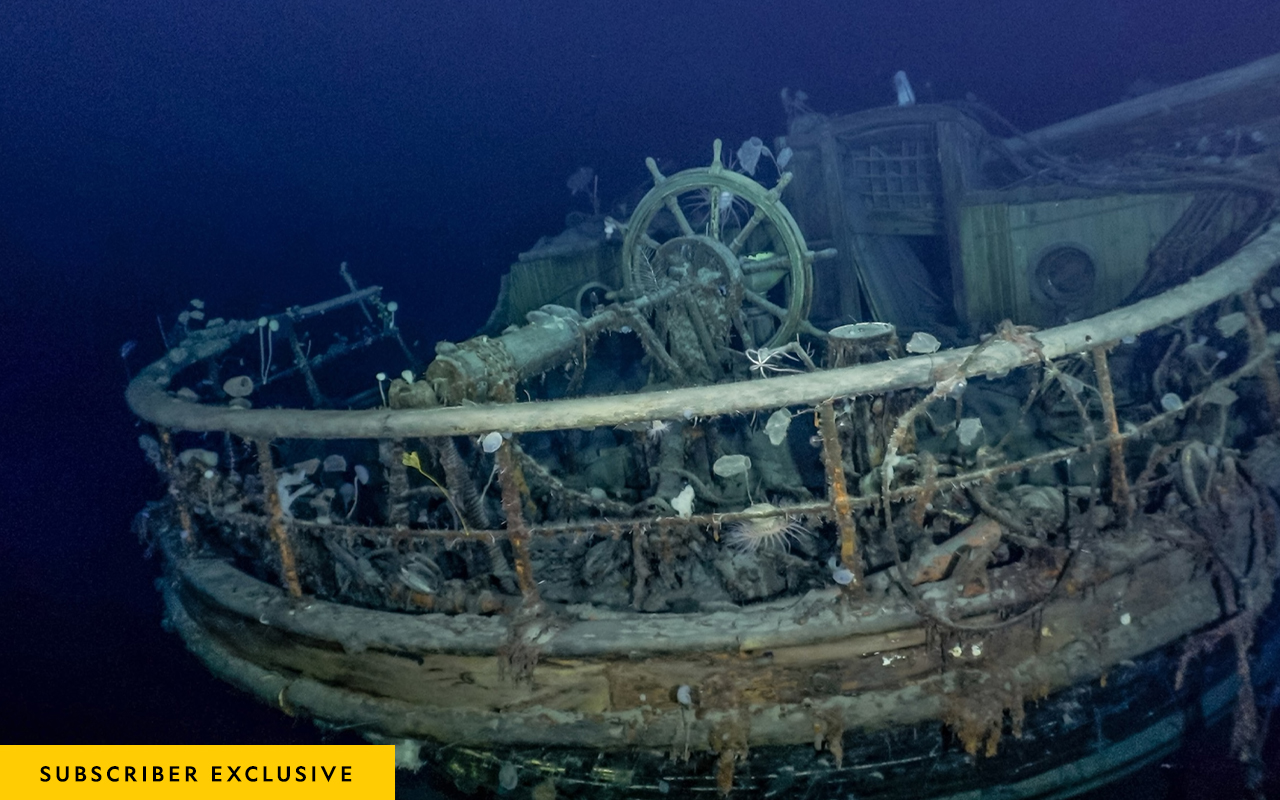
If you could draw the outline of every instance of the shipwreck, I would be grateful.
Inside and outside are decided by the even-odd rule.
[[[422,356],[400,337],[405,309],[344,271],[346,294],[255,320],[206,319],[203,306],[185,311],[171,350],[132,379],[126,397],[153,430],[139,440],[170,488],[137,517],[138,534],[163,554],[168,622],[213,672],[285,712],[395,745],[401,767],[430,764],[462,789],[536,798],[702,796],[1061,797],[1105,783],[1171,752],[1188,726],[1233,714],[1235,752],[1257,769],[1263,731],[1255,697],[1280,675],[1276,614],[1269,612],[1280,556],[1280,377],[1275,366],[1280,337],[1280,57],[1273,57],[1023,135],[976,105],[908,105],[827,118],[788,93],[789,131],[773,143],[711,148],[709,164],[665,175],[651,159],[652,188],[632,207],[582,216],[514,264],[485,333]]]

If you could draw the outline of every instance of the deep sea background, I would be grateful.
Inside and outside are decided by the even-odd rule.
[[[509,0],[337,2],[333,0],[0,0],[0,743],[317,742],[318,729],[265,708],[212,678],[161,625],[156,563],[144,559],[129,519],[163,488],[135,444],[140,431],[123,401],[122,343],[136,339],[133,368],[162,354],[156,315],[170,324],[191,298],[202,298],[211,316],[248,317],[339,294],[338,262],[400,302],[400,323],[413,340],[463,339],[485,321],[506,267],[541,235],[560,232],[567,212],[587,208],[564,184],[580,165],[594,167],[606,202],[647,183],[644,156],[668,159],[679,168],[707,164],[713,137],[731,143],[785,132],[779,90],[802,88],[817,111],[840,113],[893,103],[892,74],[905,69],[922,101],[975,96],[1027,130],[1115,102],[1139,79],[1171,85],[1280,51],[1280,4],[1272,0],[801,0],[651,0],[641,3]],[[1094,797],[1228,797],[1240,786],[1221,731],[1208,731],[1170,759]],[[426,773],[404,782],[402,796],[435,796]]]

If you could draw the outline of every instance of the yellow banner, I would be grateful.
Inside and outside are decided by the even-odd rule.
[[[257,797],[323,799],[394,798],[395,757],[393,745],[162,745],[50,746],[0,746],[0,782],[6,798],[103,798],[140,797],[220,798],[227,800]]]

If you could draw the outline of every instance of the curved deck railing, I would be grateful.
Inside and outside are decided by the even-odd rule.
[[[1151,445],[1147,469],[1134,477],[1125,447],[1207,406],[1224,405],[1221,392],[1248,376],[1257,377],[1268,406],[1263,416],[1271,426],[1280,414],[1280,377],[1254,288],[1280,261],[1280,227],[1273,226],[1221,265],[1156,297],[1073,324],[1033,333],[1008,326],[975,346],[863,365],[736,383],[611,396],[425,409],[240,409],[179,398],[173,389],[194,364],[216,360],[263,327],[260,321],[228,322],[196,332],[133,379],[126,394],[132,410],[160,430],[164,470],[171,481],[179,526],[192,544],[220,530],[251,531],[261,542],[252,557],[292,595],[313,594],[343,599],[335,587],[344,580],[374,592],[354,603],[397,610],[489,613],[540,599],[531,547],[541,536],[628,535],[630,546],[629,606],[644,612],[658,571],[671,561],[669,532],[688,529],[718,540],[729,525],[804,518],[833,532],[826,593],[855,592],[865,587],[866,548],[880,538],[880,561],[890,551],[899,585],[906,584],[894,524],[895,508],[922,519],[940,493],[992,482],[1003,476],[1095,455],[1109,464],[1110,486],[1090,494],[1088,502],[1111,506],[1114,520],[1125,521],[1135,508],[1134,494],[1178,483],[1173,473],[1157,480],[1151,470],[1189,450],[1187,436],[1164,437],[1177,445]],[[572,489],[516,447],[521,435],[662,420],[710,419],[790,407],[808,409],[815,422],[814,446],[825,473],[825,494],[780,506],[722,503],[679,514],[666,502],[630,504]],[[904,481],[904,455],[923,412],[979,376],[997,380],[1022,367],[1042,365],[1065,387],[1082,381],[1061,375],[1054,362],[1077,353],[1091,355],[1097,409],[1074,401],[1084,438],[1012,459],[998,453],[960,459],[944,474],[918,462]],[[1223,314],[1238,314],[1239,325],[1217,328],[1220,339],[1236,342],[1225,369],[1199,380],[1196,392],[1152,414],[1125,427],[1117,413],[1108,365],[1108,348],[1181,320],[1187,332],[1210,331]],[[288,494],[271,443],[377,439],[387,504],[359,519],[307,519],[288,514]],[[435,484],[411,486],[407,441],[481,436],[494,431],[506,432],[489,477],[500,489],[505,525],[468,525],[458,491],[417,468]],[[364,541],[364,551],[452,546],[460,540],[489,550],[496,577],[504,578],[508,593],[468,590],[448,601],[429,583],[439,575],[379,575],[351,542]],[[838,400],[880,396],[904,390],[924,390],[883,415],[881,451],[861,475],[850,475],[849,436],[837,432]],[[219,430],[254,444],[260,497],[227,479],[238,469],[235,460],[192,473],[179,465],[172,437]],[[662,635],[664,649],[706,646],[697,614],[636,616],[625,627],[628,636]],[[1027,609],[1028,592],[992,593],[978,602],[956,600],[935,622],[959,628],[970,615]],[[806,640],[836,635],[836,630],[783,631],[794,610],[775,593],[772,602],[755,602],[753,630]],[[533,505],[528,484],[538,482],[595,513],[555,516]],[[996,517],[1007,540],[1035,549],[1044,532],[1029,531],[976,495],[977,512]],[[366,291],[281,315],[294,324],[377,294]],[[560,637],[568,651],[604,650],[618,638],[585,630],[576,645]],[[407,507],[422,497],[434,497],[434,514],[411,520]],[[716,495],[716,487],[681,469],[703,499]],[[676,545],[707,554],[692,538],[675,536]],[[223,504],[214,500],[214,486],[241,499]],[[1232,306],[1210,320],[1201,313],[1225,301]],[[498,541],[509,540],[513,564],[507,567]],[[446,504],[458,525],[440,526]],[[627,613],[615,608],[611,626]],[[316,541],[299,544],[299,532]]]
[[[172,377],[198,361],[217,355],[258,330],[256,321],[229,323],[206,334],[199,343],[177,357],[161,359],[140,372],[127,389],[127,401],[135,414],[160,427],[196,431],[226,431],[248,438],[380,438],[479,435],[498,428],[518,433],[680,418],[687,411],[704,416],[819,403],[830,398],[876,394],[908,388],[931,388],[941,379],[954,376],[963,364],[968,376],[1003,374],[1017,367],[1082,352],[1144,333],[1190,315],[1247,290],[1280,261],[1280,227],[1274,226],[1221,265],[1158,296],[1081,321],[1034,333],[1039,351],[1007,341],[997,341],[975,356],[973,346],[884,362],[737,384],[731,395],[716,385],[614,397],[592,397],[488,407],[344,411],[289,409],[255,409],[246,411],[187,403],[165,392]],[[299,318],[322,312],[302,308]]]

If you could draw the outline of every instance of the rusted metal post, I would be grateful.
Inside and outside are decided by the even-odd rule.
[[[523,516],[523,487],[525,483],[519,463],[512,453],[512,440],[504,440],[497,451],[498,477],[502,491],[502,504],[506,517],[506,527],[515,558],[515,573],[520,590],[527,604],[535,605],[541,602],[535,581],[528,547],[529,531]]]
[[[172,443],[172,436],[168,428],[157,428],[158,438],[165,471],[168,482],[168,492],[174,499],[182,532],[181,537],[185,545],[192,549],[196,544],[190,509],[185,497],[178,486],[177,479],[178,475],[175,456]]]
[[[838,439],[833,400],[827,400],[818,406],[818,425],[823,445],[823,457],[828,487],[828,495],[835,517],[840,539],[841,564],[855,576],[849,585],[850,589],[863,587],[863,572],[860,555],[858,551],[857,533],[852,514],[853,505],[847,490],[841,447]]]
[[[268,518],[268,530],[279,551],[281,562],[281,578],[291,597],[300,598],[302,594],[297,568],[295,554],[284,521],[283,509],[280,501],[269,441],[259,440],[255,442],[258,457],[259,471],[263,484],[264,496]]]
[[[1267,347],[1267,330],[1261,318],[1258,304],[1251,288],[1240,295],[1248,323],[1247,328],[1250,358],[1258,358]],[[1272,429],[1280,429],[1280,377],[1277,373],[1275,358],[1261,358],[1257,369],[1259,377],[1263,385],[1268,404]]]
[[[1127,524],[1135,507],[1130,492],[1125,463],[1125,443],[1120,433],[1106,346],[1093,347],[1092,353],[1099,391],[1101,398],[1110,451],[1111,497],[1117,516],[1123,524]]]

